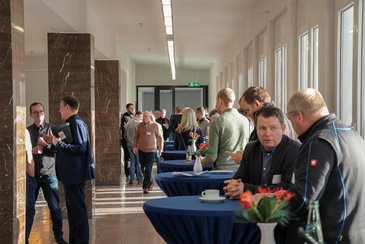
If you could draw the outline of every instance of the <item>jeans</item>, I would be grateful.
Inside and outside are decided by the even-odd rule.
[[[133,146],[128,145],[128,149],[130,157],[131,162],[130,165],[130,181],[132,182],[134,181],[135,173],[139,182],[140,182],[143,180],[143,176],[141,170],[140,160],[139,159],[138,154],[134,154],[133,151]]]
[[[58,189],[58,181],[55,175],[43,175],[39,177],[31,177],[27,175],[26,180],[26,236],[26,241],[28,244],[28,239],[30,234],[34,219],[35,213],[35,204],[38,197],[39,191],[42,187],[43,194],[49,208],[52,222],[52,226],[55,238],[57,240],[63,236],[62,225],[62,212],[59,204]]]
[[[143,188],[147,188],[150,187],[152,180],[152,175],[151,177],[152,172],[152,168],[154,160],[155,152],[144,152],[140,150],[138,152],[144,178],[143,183]]]
[[[129,170],[130,172],[130,170],[128,166],[128,161],[130,160],[130,156],[128,150],[127,141],[124,137],[121,142],[124,154],[124,169],[126,177],[129,177],[130,173]]]
[[[157,167],[157,173],[161,173],[160,168],[160,156],[157,151],[155,154],[155,159]]]

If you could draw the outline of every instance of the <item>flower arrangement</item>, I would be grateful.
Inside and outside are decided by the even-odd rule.
[[[200,137],[200,134],[199,134],[195,132],[190,132],[189,135],[192,140],[195,141]]]
[[[195,156],[205,156],[207,148],[208,148],[208,145],[204,143],[200,143],[199,145],[199,149],[196,151],[194,153]]]
[[[287,225],[292,216],[289,204],[289,200],[295,195],[287,190],[283,190],[280,188],[273,190],[269,188],[265,188],[259,187],[258,193],[253,195],[251,191],[246,191],[240,195],[240,202],[243,207],[237,210],[236,215],[236,219],[244,222],[263,223],[277,223],[281,225]]]

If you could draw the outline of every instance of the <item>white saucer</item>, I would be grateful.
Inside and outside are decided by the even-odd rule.
[[[213,198],[215,199],[209,198],[199,197],[199,199],[205,202],[214,202],[212,203],[216,202],[220,202],[225,200],[227,198],[223,196],[219,196],[218,198]]]
[[[216,174],[227,174],[235,172],[232,170],[212,170],[208,172],[211,172],[209,173]]]

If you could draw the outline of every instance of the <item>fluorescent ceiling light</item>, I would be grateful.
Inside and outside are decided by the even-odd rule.
[[[166,28],[165,26],[166,34],[167,35],[173,35],[173,27],[171,26],[167,26]]]
[[[162,4],[165,5],[171,5],[171,0],[161,0]]]
[[[173,36],[173,26],[172,13],[172,9],[171,0],[161,0],[162,5],[162,9],[165,27],[166,36],[167,40],[168,53],[170,64],[172,79],[175,81],[176,77],[175,56]]]
[[[171,5],[163,5],[163,13],[165,17],[172,17],[172,14]]]

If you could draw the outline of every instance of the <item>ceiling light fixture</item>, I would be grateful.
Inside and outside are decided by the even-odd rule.
[[[171,0],[161,0],[163,16],[164,18],[165,29],[167,45],[168,52],[169,58],[172,77],[172,81],[176,79],[176,73],[175,58],[174,43],[173,28],[172,9],[172,5]]]

